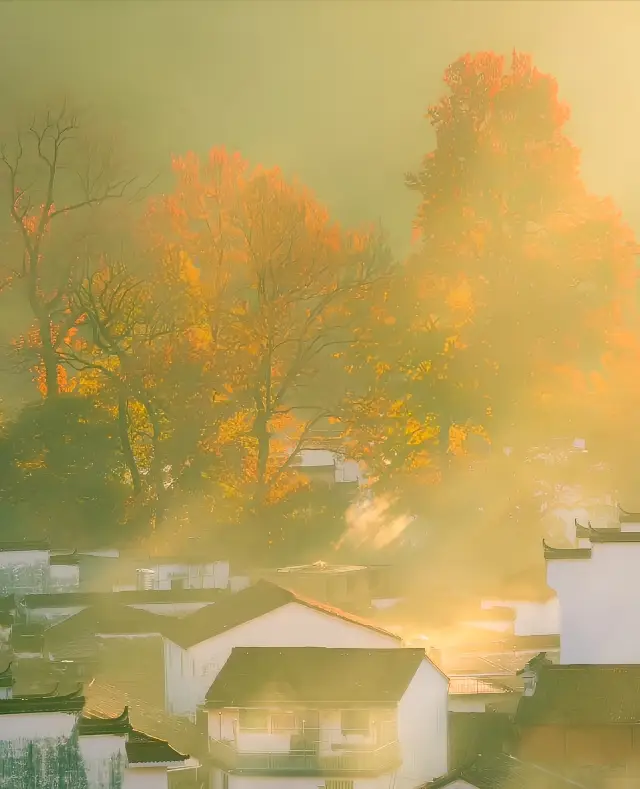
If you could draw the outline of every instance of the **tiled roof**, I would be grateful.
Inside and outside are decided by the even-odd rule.
[[[627,665],[548,665],[538,670],[534,695],[521,697],[515,721],[521,725],[579,725],[594,726],[612,724],[640,724],[640,664]]]
[[[131,730],[131,732],[126,743],[126,751],[129,764],[162,764],[180,762],[184,762],[189,758],[187,754],[181,754],[169,745],[167,741],[155,738],[135,730]]]
[[[475,762],[466,767],[454,771],[423,785],[418,789],[444,789],[455,786],[456,782],[464,782],[477,789],[537,789],[542,786],[546,789],[588,789],[585,785],[555,772],[530,763],[524,762],[506,753],[488,757],[479,756]]]
[[[348,649],[317,647],[254,647],[250,648],[234,648],[229,658],[214,681],[206,696],[206,705],[214,707],[261,705],[280,701],[340,705],[360,703],[375,704],[395,704],[400,700],[421,663],[426,660],[424,650],[411,648],[371,649]]]

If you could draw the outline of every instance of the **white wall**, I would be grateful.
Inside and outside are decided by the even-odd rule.
[[[125,771],[122,789],[167,789],[168,785],[168,776],[166,767],[128,767]]]
[[[398,774],[394,789],[410,789],[445,774],[448,769],[448,679],[431,663],[426,658],[421,664],[398,706],[398,737],[401,745],[403,762]]]
[[[487,610],[496,607],[504,607],[512,609],[516,617],[510,625],[515,636],[543,635],[557,635],[560,631],[560,611],[558,598],[554,596],[545,601],[509,600],[483,600],[481,604],[482,609]]]
[[[638,620],[640,593],[640,543],[595,543],[590,559],[549,560],[547,564],[547,578],[549,586],[557,592],[560,610],[560,629],[561,641],[560,664],[585,663],[591,664],[640,663],[640,630],[632,624]]]
[[[49,551],[43,550],[17,551],[0,551],[0,567],[30,566],[49,565]]]
[[[54,591],[58,589],[64,591],[73,589],[79,586],[79,565],[49,565],[49,591]]]
[[[391,648],[403,646],[399,640],[365,627],[313,609],[298,603],[292,602],[197,645],[188,650],[183,650],[169,642],[165,642],[165,660],[166,694],[169,711],[179,714],[195,714],[197,706],[204,702],[205,696],[214,679],[230,655],[233,647],[287,647],[304,646],[358,648]]]
[[[113,758],[120,758],[123,772],[126,763],[125,736],[105,735],[79,736],[79,746],[81,755],[83,759],[90,789],[94,787],[110,787],[114,768]]]
[[[78,715],[74,713],[66,713],[56,712],[52,713],[4,714],[0,715],[0,741],[26,741],[50,738],[56,739],[61,738],[66,740],[70,737]]]

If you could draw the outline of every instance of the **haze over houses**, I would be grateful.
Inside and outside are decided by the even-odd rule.
[[[635,615],[634,568],[640,546],[640,515],[620,510],[618,523],[603,529],[576,522],[572,546],[542,546],[548,586],[506,597],[480,599],[448,630],[423,638],[392,627],[400,588],[393,567],[318,564],[234,573],[228,562],[204,557],[176,557],[168,561],[146,557],[143,575],[138,561],[115,551],[101,553],[110,570],[102,575],[102,589],[83,580],[82,557],[74,551],[56,552],[43,545],[13,545],[1,552],[14,590],[0,598],[0,656],[6,667],[0,678],[0,746],[6,755],[5,788],[31,748],[43,765],[62,759],[70,788],[102,789],[117,777],[124,789],[257,789],[274,787],[296,789],[438,789],[564,789],[578,782],[589,789],[635,786],[635,739],[640,716],[632,689],[640,682],[640,643],[633,629],[622,626]],[[48,568],[70,567],[63,585]],[[60,788],[48,779],[35,789]],[[377,600],[396,601],[379,607]]]

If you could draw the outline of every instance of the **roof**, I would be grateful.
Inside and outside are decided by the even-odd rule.
[[[167,741],[155,738],[138,731],[132,729],[125,746],[129,764],[162,764],[180,762],[186,761],[189,757],[187,754],[181,754],[169,745]]]
[[[234,649],[206,695],[206,705],[212,707],[227,707],[270,704],[276,702],[295,702],[331,705],[360,704],[395,704],[399,702],[420,665],[426,658],[424,650],[412,648],[368,649],[355,648],[347,649],[320,647],[254,647]]]
[[[589,725],[640,724],[640,665],[574,665],[545,665],[538,671],[534,695],[521,697],[515,722],[525,726],[542,725]]]
[[[290,603],[296,603],[353,624],[356,624],[401,642],[401,638],[369,621],[338,609],[304,597],[290,590],[261,579],[255,584],[222,599],[216,604],[199,610],[180,620],[180,632],[175,634],[176,642],[185,649],[280,608]]]
[[[451,677],[449,683],[449,695],[477,695],[513,693],[513,688],[486,679],[475,677]]]
[[[629,512],[625,510],[618,504],[618,508],[619,520],[620,523],[640,523],[640,513]]]
[[[80,557],[75,550],[71,553],[50,555],[49,562],[50,565],[61,565],[65,566],[72,565],[78,565],[80,562]]]
[[[15,653],[41,653],[44,643],[44,632],[41,625],[19,625],[13,624],[11,634],[11,647]]]
[[[542,541],[545,560],[553,560],[590,559],[593,550],[590,547],[584,548],[557,548],[548,545],[544,539]]]
[[[9,541],[5,542],[0,542],[0,552],[31,551],[48,551],[50,548],[49,543],[45,541]]]
[[[584,786],[568,778],[556,773],[552,770],[522,761],[506,753],[490,756],[479,756],[473,763],[458,769],[419,787],[419,789],[443,789],[454,786],[456,782],[465,782],[478,789],[531,789],[542,785],[547,789],[573,789],[577,786]]]
[[[14,682],[13,675],[11,669],[12,663],[10,662],[0,673],[0,688],[9,688],[13,686]]]
[[[129,718],[129,709],[126,705],[121,714],[113,717],[104,717],[90,713],[84,713],[80,718],[78,724],[78,731],[79,735],[84,736],[111,734],[128,734],[131,730],[131,726]]]
[[[261,580],[254,585],[232,594],[223,594],[218,602],[178,619],[156,614],[115,603],[123,593],[114,593],[102,598],[108,604],[91,607],[51,627],[46,631],[48,638],[66,638],[68,634],[86,632],[108,634],[159,634],[186,649],[291,603],[296,603],[351,623],[359,625],[394,639],[400,643],[400,637],[366,620],[340,610],[300,596],[289,590],[266,581]],[[64,593],[56,597],[70,597],[75,593]]]
[[[340,574],[363,571],[369,568],[363,565],[332,565],[322,561],[318,561],[311,564],[283,567],[276,570],[276,573],[283,574]]]
[[[82,694],[82,687],[66,695],[45,694],[15,697],[0,700],[0,714],[14,714],[56,712],[78,713],[83,709],[85,699]]]
[[[121,605],[114,604],[110,606],[96,606],[86,608],[77,614],[47,628],[45,632],[45,638],[48,648],[52,641],[58,643],[63,642],[68,643],[69,639],[89,633],[93,635],[107,635],[152,634],[165,635],[169,638],[173,628],[179,620],[173,618],[150,613],[146,611]]]
[[[214,588],[200,589],[139,590],[112,592],[67,592],[36,594],[29,594],[24,596],[23,602],[26,607],[31,609],[42,608],[54,608],[98,605],[102,604],[119,605],[203,602],[215,602],[222,596],[230,594],[227,590]]]

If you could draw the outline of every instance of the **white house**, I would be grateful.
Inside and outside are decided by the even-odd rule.
[[[206,700],[210,762],[212,766],[211,789],[379,789],[392,786],[398,789],[410,789],[447,772],[447,679],[421,649],[403,648],[252,647],[234,649],[209,689]]]
[[[148,642],[150,636],[157,636],[162,645],[165,681],[164,696],[167,711],[194,718],[199,705],[203,704],[207,690],[235,647],[266,646],[317,646],[355,648],[397,648],[403,645],[399,637],[367,621],[334,608],[307,599],[266,581],[260,582],[234,594],[224,595],[215,603],[181,618],[163,616],[127,607],[111,607],[98,612],[88,609],[45,631],[46,650],[60,658],[89,637],[107,639],[143,639]]]
[[[50,549],[46,542],[31,542],[21,541],[0,543],[0,595],[4,595],[16,593],[21,594],[32,592],[42,592],[46,590],[48,581]]]
[[[182,629],[165,639],[166,696],[170,712],[193,716],[202,703],[211,684],[228,659],[234,647],[296,647],[397,648],[403,645],[399,637],[365,620],[329,606],[308,599],[266,581],[260,582],[182,620]]]
[[[629,624],[637,619],[640,590],[640,514],[621,512],[619,528],[583,529],[581,533],[582,546],[574,548],[555,548],[544,545],[548,585],[557,592],[560,610],[560,664],[640,664],[640,632]]]

